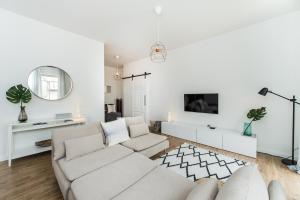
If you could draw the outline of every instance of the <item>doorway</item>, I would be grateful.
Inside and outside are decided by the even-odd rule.
[[[143,77],[137,77],[132,81],[131,82],[132,85],[131,90],[131,105],[132,111],[131,109],[132,116],[144,116],[144,118],[147,122],[148,115],[147,117],[148,109],[147,110],[148,106],[148,80]]]

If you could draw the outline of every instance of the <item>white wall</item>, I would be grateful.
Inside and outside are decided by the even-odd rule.
[[[19,113],[19,105],[12,104],[6,100],[5,95],[6,90],[13,85],[21,83],[27,87],[27,78],[30,72],[36,67],[43,65],[51,65],[59,67],[65,70],[72,77],[74,89],[71,94],[65,99],[58,101],[50,101],[42,100],[34,96],[32,100],[25,108],[30,119],[49,118],[53,118],[56,113],[72,112],[74,114],[79,107],[82,114],[87,116],[90,121],[100,120],[104,119],[104,44],[72,33],[71,33],[10,12],[0,9],[0,53],[1,57],[0,62],[0,112],[0,160],[6,159],[7,124],[12,121],[16,121]]]
[[[209,124],[229,129],[242,130],[243,122],[247,121],[246,114],[249,109],[266,105],[268,113],[266,117],[260,121],[254,123],[254,131],[258,136],[258,150],[276,155],[286,156],[291,154],[291,127],[292,105],[288,102],[275,96],[270,95],[263,97],[257,94],[262,87],[268,87],[281,94],[290,97],[294,94],[300,99],[300,36],[300,12],[295,12],[287,15],[224,34],[181,48],[169,51],[166,63],[160,64],[154,64],[147,58],[125,65],[124,70],[124,76],[146,72],[152,73],[149,79],[150,92],[149,97],[149,118],[153,120],[166,120],[168,111],[172,112],[174,120],[187,121],[200,124]],[[184,100],[183,95],[186,93],[219,93],[219,115],[184,112]],[[124,103],[125,115],[130,114],[130,88],[130,80],[124,83]],[[297,131],[300,135],[300,106],[297,110]]]
[[[105,86],[109,85],[110,87],[111,85],[111,92],[110,94],[106,93],[105,96],[105,103],[114,104],[116,103],[116,98],[122,98],[123,87],[122,84],[123,81],[121,80],[116,80],[114,77],[114,75],[116,71],[116,67],[107,66],[106,65],[104,70],[105,72]],[[122,68],[118,70],[120,70],[121,75],[122,77]]]

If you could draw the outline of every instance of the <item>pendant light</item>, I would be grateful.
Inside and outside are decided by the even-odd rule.
[[[150,57],[152,62],[159,63],[165,62],[167,54],[167,50],[165,45],[160,41],[160,19],[162,12],[162,7],[160,6],[156,6],[154,9],[154,13],[156,14],[157,22],[157,36],[155,44],[152,47],[151,45],[151,50]]]
[[[114,77],[116,80],[120,80],[121,79],[121,75],[119,69],[119,60],[120,56],[116,55],[115,58],[117,61],[116,67],[116,71],[114,75]]]

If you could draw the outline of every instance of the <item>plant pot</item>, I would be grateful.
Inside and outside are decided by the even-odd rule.
[[[22,123],[22,122],[26,122],[28,119],[28,117],[25,111],[25,106],[21,106],[20,109],[21,107],[20,113],[18,119],[18,121]]]
[[[252,128],[251,123],[245,122],[244,125],[244,130],[243,135],[248,136],[252,136]]]

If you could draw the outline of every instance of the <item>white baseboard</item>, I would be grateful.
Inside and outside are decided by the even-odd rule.
[[[280,157],[285,158],[289,157],[292,155],[285,153],[274,150],[268,149],[260,148],[259,147],[258,152],[263,153],[269,154],[271,155]],[[298,158],[298,153],[295,152],[295,158]]]

